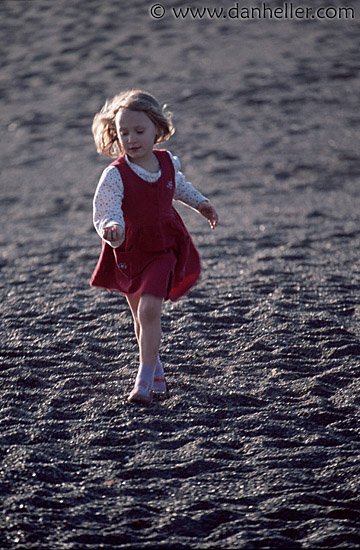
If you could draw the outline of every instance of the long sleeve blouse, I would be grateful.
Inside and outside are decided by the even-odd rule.
[[[125,224],[122,206],[124,195],[124,187],[120,173],[116,166],[109,166],[103,172],[101,176],[94,196],[93,207],[93,220],[95,228],[101,238],[105,228],[115,225],[119,225],[122,235],[122,240],[115,243],[106,240],[112,247],[117,247],[121,245],[125,237]],[[197,209],[201,202],[208,199],[199,191],[194,188],[188,181],[187,183],[181,170],[180,160],[169,152],[172,161],[174,166],[175,176],[175,188],[174,199],[182,202],[192,208]],[[125,160],[133,171],[144,180],[151,183],[157,181],[161,175],[161,170],[156,173],[150,172],[131,162],[125,154]]]

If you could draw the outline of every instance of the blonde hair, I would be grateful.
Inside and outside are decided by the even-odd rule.
[[[123,153],[123,149],[117,133],[116,124],[116,117],[120,109],[128,109],[134,111],[140,111],[144,112],[157,128],[157,133],[155,143],[163,142],[169,139],[174,133],[175,129],[171,121],[172,115],[168,110],[165,104],[162,108],[155,97],[148,93],[141,90],[129,90],[119,94],[108,100],[99,112],[95,115],[92,125],[92,131],[98,154],[107,154],[112,157],[118,157]]]

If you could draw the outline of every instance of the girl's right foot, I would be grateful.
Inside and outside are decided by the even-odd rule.
[[[149,405],[152,400],[152,389],[155,370],[155,365],[148,365],[141,363],[139,367],[134,387],[129,396],[127,401]]]
[[[153,393],[151,390],[151,385],[144,382],[140,380],[135,383],[135,385],[128,398],[128,402],[133,403],[137,403],[141,404],[150,405],[152,401]]]

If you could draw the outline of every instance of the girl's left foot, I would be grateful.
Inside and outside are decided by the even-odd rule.
[[[154,378],[153,387],[153,391],[157,393],[163,394],[167,396],[169,396],[169,388],[166,380],[164,376],[163,378]]]
[[[165,378],[163,366],[158,354],[157,358],[154,375],[153,386],[152,388],[155,392],[168,395],[169,393],[169,389]]]

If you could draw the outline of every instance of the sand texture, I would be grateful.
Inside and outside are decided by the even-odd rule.
[[[150,2],[107,0],[2,0],[0,7],[1,185],[1,379],[0,550],[173,549],[360,548],[359,330],[360,171],[359,156],[360,20],[282,20],[176,19],[169,9],[163,19],[155,20],[149,14]],[[203,275],[199,284],[181,302],[164,305],[162,355],[172,395],[144,409],[125,402],[136,375],[138,358],[131,319],[124,298],[88,286],[102,244],[92,225],[92,198],[100,173],[111,160],[97,156],[91,134],[91,120],[106,98],[133,86],[151,91],[174,112],[176,134],[166,146],[180,158],[186,178],[211,199],[219,212],[220,224],[213,233],[200,215],[180,204],[179,210],[202,256]]]

